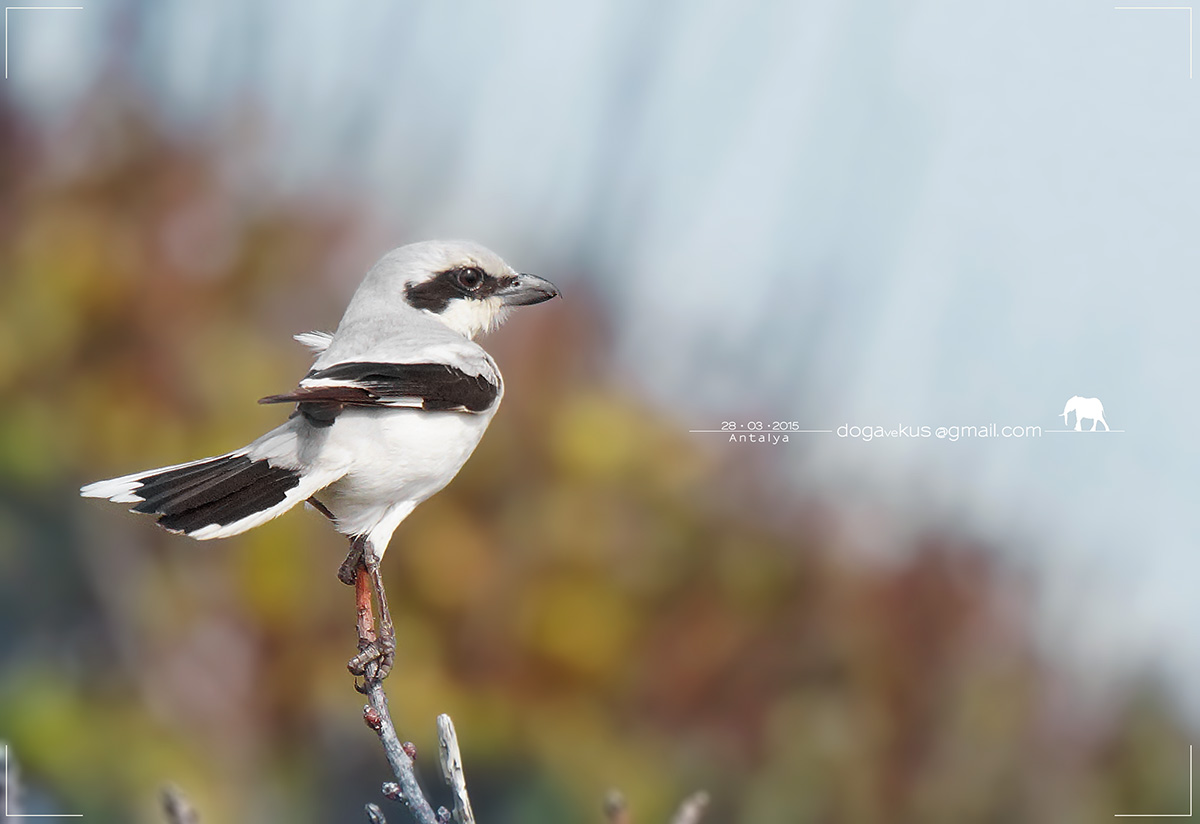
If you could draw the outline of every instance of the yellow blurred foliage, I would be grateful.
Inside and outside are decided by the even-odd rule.
[[[488,536],[475,522],[470,512],[450,502],[430,501],[428,505],[431,511],[422,512],[393,544],[392,552],[404,558],[388,562],[392,569],[402,566],[413,579],[412,585],[423,601],[436,609],[460,611],[484,596],[489,588],[495,586],[498,569],[497,549]]]
[[[573,576],[551,578],[534,585],[522,599],[518,621],[523,637],[533,652],[581,677],[598,678],[615,676],[626,654],[633,627],[631,616],[620,594],[600,579]]]

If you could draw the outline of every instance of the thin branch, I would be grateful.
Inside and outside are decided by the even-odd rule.
[[[454,821],[458,824],[476,824],[466,785],[466,781],[458,742],[453,722],[448,714],[440,714],[437,719],[439,742],[439,752],[443,776],[452,789],[455,798]]]
[[[370,824],[387,824],[386,818],[380,808],[375,803],[369,803],[365,805],[365,810]]]
[[[375,730],[379,737],[390,765],[397,779],[398,787],[385,794],[405,803],[419,824],[442,824],[422,792],[415,774],[413,761],[398,738],[388,710],[387,698],[379,681],[370,679],[370,673],[364,685],[369,702],[364,709],[364,717],[370,727]]]
[[[364,720],[378,735],[389,763],[399,785],[385,785],[385,795],[405,804],[419,824],[442,824],[419,786],[415,773],[413,760],[398,737],[389,712],[387,698],[377,674],[377,664],[373,661],[367,665],[363,684],[355,687],[368,697],[368,703],[364,708]],[[365,569],[360,567],[355,578],[355,590],[358,613],[357,625],[360,652],[376,641],[371,606],[371,590],[369,578]]]
[[[161,800],[168,824],[199,824],[199,816],[185,795],[176,786],[167,786],[162,791]]]

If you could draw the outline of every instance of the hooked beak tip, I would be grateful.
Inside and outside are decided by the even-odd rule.
[[[514,283],[505,289],[503,293],[504,304],[511,306],[533,305],[561,296],[561,291],[551,282],[543,278],[527,274],[520,274]]]

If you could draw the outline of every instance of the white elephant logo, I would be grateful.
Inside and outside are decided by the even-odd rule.
[[[1078,396],[1073,396],[1067,401],[1063,414],[1065,425],[1069,422],[1069,414],[1075,413],[1075,431],[1083,431],[1081,424],[1083,419],[1092,419],[1092,425],[1090,431],[1097,431],[1097,424],[1103,424],[1105,431],[1110,431],[1107,423],[1104,418],[1104,412],[1102,402],[1097,398],[1085,398]]]

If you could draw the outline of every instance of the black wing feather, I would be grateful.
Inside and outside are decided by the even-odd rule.
[[[426,411],[464,410],[470,412],[482,412],[494,405],[499,393],[499,386],[481,375],[471,375],[453,366],[435,363],[406,364],[363,362],[348,362],[309,373],[304,380],[329,380],[346,381],[344,386],[302,386],[291,392],[262,398],[259,403],[297,402],[299,413],[316,426],[329,426],[345,407],[389,406],[388,400],[403,398],[418,398]]]

